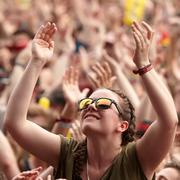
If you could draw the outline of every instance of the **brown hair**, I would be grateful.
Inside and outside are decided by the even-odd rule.
[[[73,154],[74,160],[73,176],[73,179],[75,180],[79,179],[77,178],[80,177],[80,173],[81,173],[83,169],[83,165],[87,162],[87,139],[84,140],[80,143],[79,144],[77,148],[74,152]]]
[[[122,119],[128,122],[129,124],[129,125],[128,129],[124,132],[122,134],[122,141],[121,145],[125,145],[135,140],[134,136],[135,134],[135,110],[133,106],[128,97],[121,92],[117,90],[108,89],[110,90],[118,95],[123,101],[122,106],[121,104],[122,108]]]
[[[111,91],[115,93],[123,100],[122,107],[122,119],[127,121],[129,122],[129,126],[127,130],[122,134],[122,141],[121,145],[125,145],[129,143],[130,142],[134,141],[135,129],[135,121],[134,108],[128,97],[123,94],[123,93],[116,90],[108,89]],[[81,173],[83,169],[83,165],[87,162],[87,139],[86,139],[79,144],[77,148],[73,153],[74,161],[73,178],[77,180]]]

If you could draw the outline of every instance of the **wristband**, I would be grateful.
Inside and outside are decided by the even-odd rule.
[[[146,73],[152,69],[153,68],[152,64],[149,64],[137,70],[133,70],[133,73],[136,74],[142,75]]]
[[[55,122],[59,122],[70,123],[72,122],[72,119],[64,118],[60,117],[60,118],[55,120]]]
[[[72,120],[71,119],[63,118],[58,118],[60,119],[56,119],[55,122],[55,123],[59,123],[59,127],[63,128],[68,129],[72,127]]]
[[[72,123],[62,122],[60,120],[59,125],[60,128],[68,129],[72,127]]]

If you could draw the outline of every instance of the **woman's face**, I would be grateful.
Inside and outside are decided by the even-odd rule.
[[[179,178],[179,174],[178,170],[177,170],[173,168],[168,167],[170,168],[165,168],[161,170],[161,171],[157,173],[156,178],[156,180],[179,180],[180,176]]]
[[[96,133],[104,135],[108,135],[112,133],[118,132],[117,129],[118,125],[121,123],[119,113],[116,107],[112,102],[112,106],[111,104],[110,108],[101,110],[102,109],[98,109],[95,107],[95,103],[94,103],[90,105],[85,109],[81,111],[81,125],[83,133],[87,135],[90,132]],[[120,100],[117,95],[113,92],[109,90],[105,89],[100,89],[91,94],[90,98],[94,99],[101,98],[109,98],[113,100],[117,103],[118,106],[120,106]]]

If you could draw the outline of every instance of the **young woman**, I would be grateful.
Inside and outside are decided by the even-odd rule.
[[[81,112],[81,125],[83,133],[87,136],[86,140],[81,143],[71,140],[69,141],[62,137],[46,131],[35,124],[26,120],[27,113],[34,87],[41,71],[46,62],[52,58],[54,45],[52,37],[56,30],[56,25],[52,23],[48,23],[44,26],[40,27],[36,34],[32,44],[32,56],[20,81],[14,90],[10,97],[6,115],[6,126],[11,134],[21,146],[35,155],[53,166],[57,169],[56,178],[92,180],[111,180],[118,179],[127,180],[152,179],[156,168],[168,152],[174,139],[177,123],[177,116],[172,97],[154,69],[150,63],[148,56],[149,49],[153,35],[153,32],[150,26],[144,22],[140,23],[134,22],[132,26],[133,35],[136,43],[136,48],[133,61],[137,68],[136,74],[139,74],[142,81],[153,106],[158,116],[158,120],[152,123],[143,137],[137,141],[133,141],[133,135],[135,120],[134,113],[134,109],[127,97],[124,95],[108,89],[99,89],[93,92],[89,98],[79,101],[79,109]],[[71,92],[75,102],[77,100],[75,94],[75,88],[71,85]],[[71,119],[70,112],[65,118]],[[78,87],[75,82],[74,86]]]

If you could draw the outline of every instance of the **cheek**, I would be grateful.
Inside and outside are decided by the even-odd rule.
[[[103,114],[103,118],[104,116],[103,120],[103,124],[104,124],[111,129],[115,129],[117,126],[119,122],[119,118],[117,114],[108,112],[107,112]]]
[[[81,122],[82,120],[82,118],[84,114],[84,111],[79,111],[78,116],[80,120]]]

